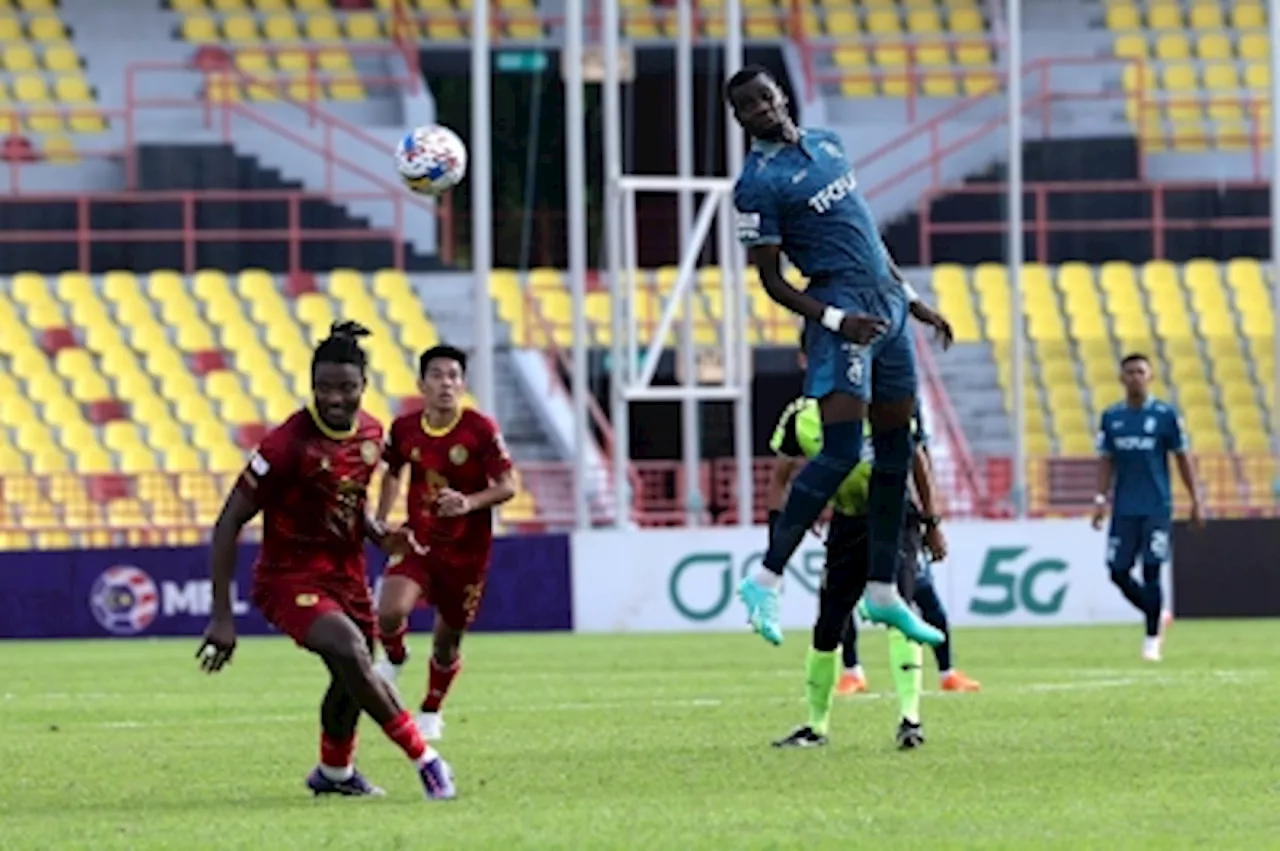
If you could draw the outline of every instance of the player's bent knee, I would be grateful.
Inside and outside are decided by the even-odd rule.
[[[896,472],[905,472],[909,470],[913,451],[912,438],[910,428],[905,427],[873,432],[872,441],[875,455],[872,469]]]

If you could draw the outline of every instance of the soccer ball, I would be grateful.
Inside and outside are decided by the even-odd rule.
[[[395,160],[398,173],[407,187],[417,193],[433,196],[443,194],[460,183],[465,175],[468,155],[466,145],[451,129],[440,125],[426,125],[415,129],[404,137],[395,149]]]

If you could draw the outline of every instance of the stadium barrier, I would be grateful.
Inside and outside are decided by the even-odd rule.
[[[765,527],[688,530],[590,531],[572,535],[573,620],[575,632],[742,631],[745,621],[734,594],[738,578],[759,568],[767,535]],[[1139,617],[1109,580],[1105,565],[1105,533],[1093,531],[1086,519],[1016,521],[957,521],[946,524],[949,558],[933,567],[934,580],[952,623],[961,626],[1021,626],[1138,623]],[[802,630],[812,625],[824,562],[823,543],[811,534],[791,560],[781,606],[782,626]]]
[[[1188,522],[1176,522],[1173,531],[1173,547],[1177,557],[1173,583],[1176,601],[1174,612],[1177,617],[1206,618],[1280,617],[1280,575],[1275,568],[1275,541],[1280,538],[1280,520],[1273,518],[1242,518],[1238,519],[1214,519],[1201,530],[1196,530]]]
[[[200,635],[206,626],[211,603],[208,547],[20,552],[6,553],[0,576],[0,638],[72,638]],[[495,540],[488,588],[475,627],[483,631],[555,631],[571,629],[569,538],[563,535],[537,535]],[[251,567],[258,545],[240,545],[234,601],[237,628],[242,635],[268,634],[273,630],[248,603]],[[423,610],[410,619],[413,630],[429,630],[431,615]],[[371,552],[370,574],[379,577],[384,558]]]

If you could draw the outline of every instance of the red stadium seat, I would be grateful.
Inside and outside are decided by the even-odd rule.
[[[89,403],[86,407],[85,415],[90,422],[95,425],[102,425],[109,422],[125,420],[129,419],[127,405],[122,401],[115,399],[106,399]]]
[[[40,154],[27,137],[18,135],[8,135],[0,145],[0,161],[11,162],[33,162],[40,159]]]
[[[87,483],[87,491],[89,498],[95,502],[103,503],[127,497],[132,494],[132,477],[120,474],[104,474],[90,477]]]
[[[233,61],[231,55],[224,49],[215,45],[204,45],[199,48],[190,60],[191,67],[205,72],[223,70],[231,67]]]
[[[196,376],[203,377],[213,372],[230,369],[231,365],[223,350],[205,350],[192,353],[190,357],[190,368]]]
[[[40,347],[48,356],[52,357],[62,350],[77,347],[78,343],[73,329],[62,327],[46,328],[40,335]]]
[[[396,415],[400,416],[421,411],[424,405],[423,398],[416,396],[400,398],[396,405]]]
[[[306,271],[297,271],[288,275],[285,281],[284,288],[285,295],[290,298],[296,298],[302,295],[319,292],[314,274]]]

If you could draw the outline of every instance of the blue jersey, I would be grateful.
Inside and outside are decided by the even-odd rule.
[[[1136,409],[1123,402],[1112,406],[1102,414],[1097,439],[1098,451],[1111,458],[1114,478],[1113,515],[1117,517],[1168,517],[1172,511],[1172,493],[1167,454],[1185,452],[1186,441],[1181,420],[1176,410],[1167,403],[1152,399]]]
[[[755,141],[734,187],[739,239],[745,246],[779,245],[788,258],[808,279],[837,273],[850,276],[867,286],[892,281],[888,256],[872,213],[858,190],[858,182],[838,136],[828,130],[802,130],[797,144]]]

